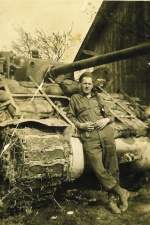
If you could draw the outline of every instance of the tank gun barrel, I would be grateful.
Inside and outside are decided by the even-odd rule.
[[[120,50],[102,55],[96,56],[86,59],[74,62],[66,65],[60,66],[56,66],[51,68],[50,73],[53,77],[57,77],[59,75],[68,73],[72,72],[77,71],[88,68],[105,64],[121,60],[138,56],[138,55],[142,55],[150,53],[150,43],[146,43],[148,44],[144,44],[128,48]]]

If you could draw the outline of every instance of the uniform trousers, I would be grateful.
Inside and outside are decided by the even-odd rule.
[[[119,171],[117,158],[116,151],[116,146],[112,127],[108,125],[103,128],[103,129],[99,131],[95,129],[93,131],[89,132],[84,131],[81,135],[81,140],[83,144],[84,153],[88,160],[91,167],[95,173],[99,181],[104,188],[109,191],[110,190],[119,182]]]

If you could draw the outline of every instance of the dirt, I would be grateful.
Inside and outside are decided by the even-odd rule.
[[[6,218],[0,218],[0,224],[3,225],[64,225],[130,225],[149,225],[150,223],[150,176],[148,172],[137,181],[135,181],[134,186],[129,185],[128,189],[130,190],[129,206],[127,211],[121,214],[112,214],[109,209],[107,203],[107,192],[100,187],[97,183],[97,181],[93,174],[85,177],[82,177],[77,181],[71,183],[67,183],[58,189],[54,197],[50,202],[40,207],[35,208],[25,213],[18,213],[13,215],[9,214]]]

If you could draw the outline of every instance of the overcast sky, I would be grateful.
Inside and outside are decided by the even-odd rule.
[[[57,31],[68,31],[71,27],[73,22],[73,31],[77,33],[77,32],[82,33],[84,37],[90,27],[90,23],[88,21],[86,13],[84,12],[90,0],[0,0],[0,50],[5,50],[3,46],[10,46],[12,40],[16,40],[18,34],[13,30],[17,25],[21,26],[27,31],[33,32],[36,28],[40,29],[41,27],[44,31],[48,32]],[[100,7],[102,0],[92,0],[92,2],[97,9]]]

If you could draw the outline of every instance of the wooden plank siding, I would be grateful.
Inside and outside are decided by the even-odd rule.
[[[127,2],[124,1],[120,2],[116,2],[116,8],[109,15],[109,19],[106,15],[105,19],[105,11],[103,12],[103,16],[105,20],[105,26],[101,26],[95,34],[95,55],[100,55],[111,52],[149,42],[150,40],[150,2],[143,1],[139,2],[133,1]],[[137,56],[126,60],[122,60],[104,65],[105,67],[109,68],[113,75],[113,76],[117,77],[116,83],[110,88],[109,92],[116,92],[120,88],[124,90],[128,94],[131,96],[137,97],[141,99],[141,103],[146,105],[150,105],[150,65],[147,63],[150,63],[150,54],[142,56]],[[109,5],[109,2],[105,3]]]

